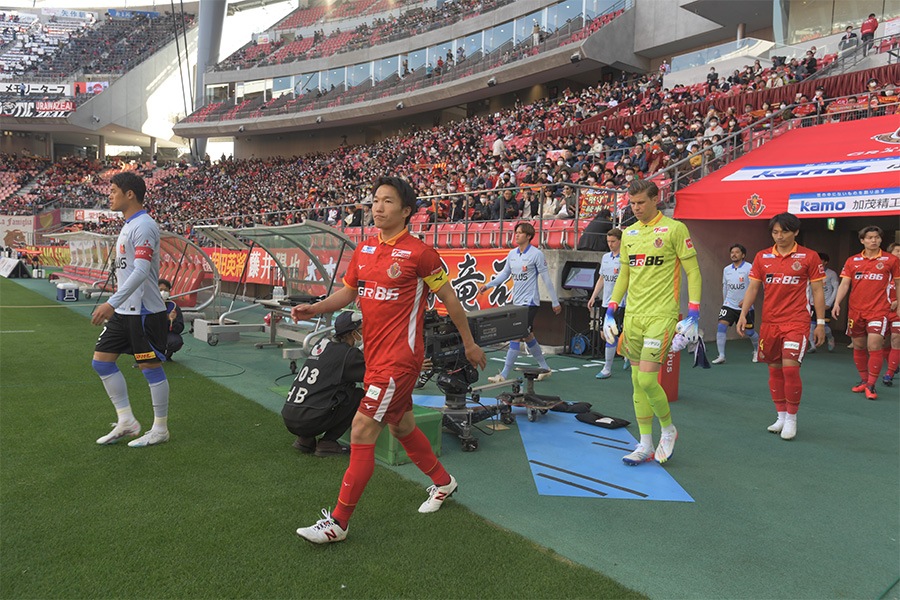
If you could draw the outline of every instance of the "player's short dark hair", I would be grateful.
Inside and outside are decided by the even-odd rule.
[[[398,177],[386,176],[382,176],[374,180],[371,191],[373,196],[379,187],[384,186],[389,186],[395,189],[400,197],[402,206],[410,208],[410,213],[406,218],[406,225],[410,222],[412,216],[416,211],[416,193],[408,182]]]
[[[830,262],[830,257],[827,253],[823,252],[818,252],[819,257],[821,261],[826,262]]]
[[[138,202],[143,203],[144,197],[146,193],[146,185],[143,178],[129,171],[123,171],[113,176],[110,180],[110,184],[115,184],[124,194],[129,191],[133,191]]]
[[[892,242],[892,243],[888,245],[887,250],[888,253],[892,253],[895,248],[899,246],[900,246],[900,243],[896,242]]]
[[[747,255],[747,251],[745,247],[741,244],[735,243],[737,244],[733,244],[729,249],[729,252],[735,248],[739,249],[743,255]]]
[[[534,227],[531,223],[522,221],[516,224],[514,231],[522,230],[522,232],[529,236],[529,241],[534,238],[536,233]]]
[[[864,239],[868,232],[876,232],[880,238],[884,239],[884,231],[880,227],[873,225],[863,227],[863,228],[859,230],[859,238],[860,240]]]
[[[645,193],[652,199],[658,197],[659,190],[656,184],[650,180],[640,179],[635,179],[629,184],[628,191],[629,196]]]
[[[607,236],[610,236],[620,240],[622,239],[622,230],[618,228],[613,228],[606,233]]]
[[[768,227],[769,234],[772,232],[776,224],[780,226],[783,231],[799,232],[801,225],[800,219],[796,216],[788,212],[784,212],[776,215],[769,220]]]
[[[172,285],[170,281],[166,279],[162,278],[161,277],[158,281],[158,285],[164,285],[170,290],[172,289]]]

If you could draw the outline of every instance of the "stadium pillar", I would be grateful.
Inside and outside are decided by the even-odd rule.
[[[227,4],[226,0],[205,0],[200,3],[197,63],[197,75],[195,85],[194,104],[193,111],[205,105],[206,100],[204,75],[209,65],[217,64]],[[200,160],[206,153],[207,138],[197,138],[195,148],[196,154],[195,159]]]
[[[55,158],[54,137],[52,131],[45,136],[46,144],[46,150],[45,155],[50,159],[51,163],[55,163]]]
[[[149,153],[152,161],[154,158],[157,153],[157,138],[151,136],[149,139]]]
[[[97,160],[101,162],[105,160],[105,136],[100,135],[98,138],[98,153]]]
[[[745,37],[745,23],[739,23],[737,27],[737,36],[736,41],[739,42]]]

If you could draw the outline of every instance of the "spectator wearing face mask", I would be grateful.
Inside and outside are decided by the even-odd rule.
[[[563,197],[560,203],[560,209],[557,215],[558,218],[574,218],[577,211],[577,196],[574,186],[570,185],[565,185],[563,188]]]
[[[704,132],[704,139],[711,139],[715,135],[723,136],[724,132],[723,128],[719,124],[718,118],[713,118],[709,120],[709,123]]]
[[[878,25],[877,19],[874,13],[870,13],[868,17],[862,24],[860,30],[861,38],[861,42],[863,46],[863,56],[866,56],[868,51],[872,48],[873,42]]]
[[[713,91],[716,87],[718,82],[719,76],[715,69],[715,67],[711,67],[709,72],[707,75],[707,87],[708,91]]]
[[[630,156],[630,165],[642,173],[647,173],[648,169],[648,162],[646,152],[643,143],[638,143],[635,147]]]
[[[688,153],[686,147],[685,141],[682,137],[677,138],[677,139],[673,149],[669,155],[669,162],[672,163],[679,161],[687,157]]]
[[[631,124],[625,123],[623,126],[622,138],[626,145],[626,147],[632,147],[636,144],[637,140],[631,128]]]
[[[556,217],[560,210],[559,200],[555,196],[551,187],[545,187],[542,192],[541,213],[544,219]]]

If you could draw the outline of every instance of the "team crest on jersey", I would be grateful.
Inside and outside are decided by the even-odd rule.
[[[119,253],[121,254],[125,254],[126,251],[125,246],[124,244],[120,244],[119,247]]]
[[[388,270],[387,272],[388,276],[394,279],[398,278],[402,274],[402,270],[398,262],[394,262]]]
[[[758,194],[752,194],[750,198],[746,202],[743,208],[743,210],[748,217],[755,217],[760,215],[766,208]]]
[[[883,269],[884,269],[884,263],[882,262],[877,262],[876,264],[876,268],[880,270]]]
[[[376,247],[374,246],[363,246],[361,252],[367,254],[374,254],[375,252]]]
[[[653,246],[658,249],[662,247],[663,245],[663,241],[661,238],[657,237],[654,241]]]
[[[796,259],[792,265],[792,269],[796,271],[798,271],[802,269],[802,265],[800,261]]]

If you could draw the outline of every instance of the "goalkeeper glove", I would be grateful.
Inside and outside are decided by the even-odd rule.
[[[691,302],[689,305],[689,312],[688,317],[678,322],[676,326],[676,334],[681,334],[688,344],[693,344],[699,340],[699,304]]]
[[[603,323],[603,336],[609,344],[614,344],[616,338],[619,334],[618,326],[617,326],[615,318],[615,312],[617,308],[617,304],[613,302],[610,302]]]

